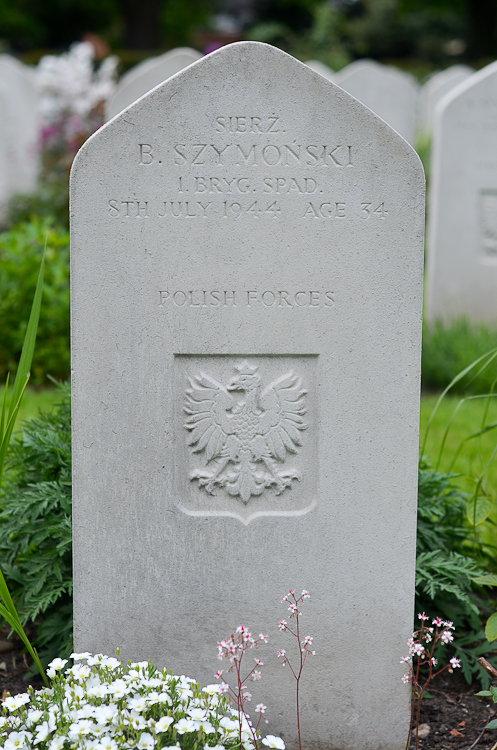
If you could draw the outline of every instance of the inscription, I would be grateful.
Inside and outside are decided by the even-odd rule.
[[[237,374],[224,384],[207,373],[201,372],[189,379],[190,387],[186,389],[184,411],[188,416],[184,426],[188,433],[188,443],[193,453],[203,454],[204,465],[195,469],[188,477],[208,494],[215,495],[217,487],[232,497],[238,497],[246,506],[251,497],[261,495],[266,489],[273,488],[277,496],[292,486],[292,482],[301,480],[301,473],[294,468],[285,466],[289,454],[298,454],[302,441],[302,433],[308,426],[303,418],[306,413],[305,398],[307,391],[303,389],[301,379],[291,371],[283,374],[263,388],[257,365],[252,365],[246,360],[234,366]]]
[[[172,163],[178,166],[210,166],[295,167],[349,168],[354,166],[352,145],[338,144],[332,145],[308,144],[310,145],[292,144],[224,144],[202,143],[193,144],[177,143],[173,145]],[[155,163],[163,164],[163,160],[158,155],[158,148],[150,144],[138,144],[140,166],[149,166]]]
[[[213,194],[217,188],[189,192],[184,183],[183,178],[179,178],[181,189],[176,199],[164,200],[156,203],[148,200],[131,200],[109,199],[106,210],[111,219],[148,219],[156,217],[162,220],[193,219],[198,218],[203,219],[213,216],[225,219],[239,219],[243,217],[255,219],[279,219],[286,209],[282,203],[283,193],[287,189],[287,195],[300,187],[303,193],[316,192],[318,187],[316,180],[308,178],[299,182],[295,177],[287,179],[279,178],[279,185],[276,181],[264,185],[266,193],[279,194],[277,200],[268,196],[260,198],[252,195],[259,192],[259,188],[241,178],[236,187],[231,184],[235,181],[226,180],[226,185],[230,182],[232,192],[243,193],[238,200],[215,200]],[[341,219],[358,217],[364,220],[371,219],[387,219],[389,214],[384,202],[373,201],[350,205],[347,201],[336,201],[329,198],[303,203],[301,215],[306,219]],[[206,192],[204,199],[196,199],[194,194]],[[197,184],[206,185],[207,179],[201,178],[206,180]],[[218,195],[223,193],[220,188]]]
[[[275,133],[283,131],[279,116],[260,117],[252,116],[231,116],[225,117],[221,116],[216,118],[215,125],[216,132],[245,133]]]
[[[250,290],[223,290],[175,289],[167,290],[159,290],[159,305],[183,308],[192,307],[200,308],[253,307],[276,307],[288,309],[299,308],[331,308],[335,306],[334,291],[311,290],[307,291],[269,290],[259,291],[254,289]]]

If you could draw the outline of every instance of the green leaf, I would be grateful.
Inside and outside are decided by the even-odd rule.
[[[46,247],[46,243],[42,258],[32,306],[22,350],[9,407],[5,432],[0,435],[0,485],[2,480],[5,458],[22,397],[29,378],[39,320],[41,305]],[[2,408],[2,423],[5,418]]]
[[[486,725],[485,729],[493,729],[497,728],[497,719],[495,719],[491,721]]]
[[[497,613],[494,613],[488,620],[485,627],[485,635],[488,641],[490,642],[497,639]]]
[[[488,697],[492,697],[493,694],[489,691],[488,690],[484,690],[479,692],[475,695],[479,696]]]
[[[478,497],[470,499],[467,504],[466,514],[471,525],[478,525],[484,522],[488,517],[492,509],[492,501],[485,497],[479,496]]]
[[[473,578],[472,577],[472,581],[477,584],[480,585],[497,586],[497,574],[487,574]]]

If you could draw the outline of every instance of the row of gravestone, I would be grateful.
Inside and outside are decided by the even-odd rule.
[[[0,206],[6,201],[10,194],[17,192],[29,192],[35,189],[38,175],[39,151],[39,140],[37,90],[35,83],[35,75],[33,69],[23,64],[10,55],[0,54]]]
[[[457,65],[435,75],[420,89],[414,78],[401,70],[383,65],[371,60],[359,60],[336,73],[319,61],[308,61],[308,66],[329,80],[333,81],[380,116],[410,143],[414,143],[416,132],[427,133],[431,132],[434,111],[438,102],[450,89],[471,75],[472,71],[468,66]],[[113,97],[108,101],[106,109],[106,119],[109,120],[154,87],[201,57],[195,50],[185,48],[171,51],[159,57],[147,60],[134,68],[122,78]]]

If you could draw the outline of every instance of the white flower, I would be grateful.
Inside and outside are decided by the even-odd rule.
[[[69,739],[73,740],[77,740],[81,737],[91,732],[95,727],[95,723],[88,719],[84,719],[73,723],[69,726]]]
[[[68,660],[66,659],[55,658],[55,659],[51,661],[48,665],[48,667],[49,667],[57,671],[58,671],[62,670],[64,666],[68,663]]]
[[[72,676],[74,680],[78,681],[82,681],[86,679],[90,675],[91,671],[88,665],[75,665],[66,671],[66,673]]]
[[[118,746],[116,740],[109,736],[101,737],[97,746],[98,750],[117,750]]]
[[[271,735],[267,735],[263,740],[262,738],[262,743],[266,745],[271,748],[276,748],[276,750],[285,750],[285,745],[282,739],[278,737]]]
[[[91,653],[87,652],[83,652],[81,653],[73,653],[69,656],[75,661],[78,661],[85,660],[91,657]]]
[[[81,708],[77,710],[77,719],[87,719],[93,717],[94,713],[94,707],[90,704],[84,704]]]
[[[256,705],[255,710],[256,712],[260,712],[261,714],[265,713],[266,708],[268,708],[263,704],[261,703]]]
[[[9,696],[4,700],[2,705],[10,711],[16,710],[30,701],[29,695],[27,693],[23,693],[15,696]]]
[[[94,716],[97,721],[99,725],[105,725],[112,722],[114,718],[118,716],[118,710],[115,704],[108,705],[101,705],[94,708]]]
[[[50,743],[48,750],[61,750],[66,740],[68,740],[68,736],[60,735],[53,738]]]
[[[128,721],[132,726],[135,730],[145,729],[146,725],[145,719],[138,713],[135,711],[130,711]]]
[[[411,679],[409,675],[405,674],[402,678],[403,683],[408,683],[412,680]]]
[[[48,668],[46,671],[46,675],[51,679],[53,679],[56,675],[57,673],[55,669]]]
[[[157,721],[155,725],[155,729],[156,733],[160,733],[165,732],[169,729],[170,725],[174,722],[174,718],[169,716],[163,716]]]
[[[205,720],[201,720],[203,721],[194,721],[195,729],[199,731],[200,730],[201,730],[206,734],[211,734],[215,732],[216,731],[213,725],[209,722]]]
[[[37,729],[36,737],[33,744],[35,745],[43,741],[48,737],[52,730],[49,725],[48,721],[44,721]]]
[[[139,696],[135,698],[131,698],[127,700],[127,706],[130,710],[134,710],[138,712],[144,711],[147,707],[147,696]]]
[[[239,722],[228,717],[224,717],[219,721],[219,726],[226,730],[227,732],[238,731],[239,726]]]
[[[446,644],[454,640],[454,638],[452,634],[448,629],[441,634],[440,639],[444,644]]]
[[[87,695],[91,697],[96,697],[101,698],[108,694],[109,690],[107,685],[103,684],[97,684],[87,690]]]
[[[113,694],[116,699],[119,699],[123,697],[131,691],[131,689],[123,679],[117,679],[108,686],[108,693]]]
[[[104,667],[108,667],[112,669],[113,669],[117,668],[121,666],[121,662],[117,659],[113,657],[103,657],[100,662],[100,666]]]
[[[219,685],[215,684],[210,684],[203,688],[203,692],[204,692],[211,696],[219,693]]]
[[[44,712],[38,709],[30,709],[27,713],[26,726],[30,726],[34,723],[35,723],[42,717]]]
[[[149,750],[154,747],[155,741],[152,735],[146,732],[143,732],[136,746],[140,750]]]
[[[179,734],[183,734],[189,732],[195,731],[196,727],[194,722],[191,720],[182,718],[175,725],[176,730]]]
[[[20,732],[11,732],[4,744],[4,750],[17,750],[29,746],[29,742],[32,736],[29,732],[22,731]]]
[[[454,657],[450,659],[450,663],[452,667],[453,668],[460,668],[461,666],[460,659]]]

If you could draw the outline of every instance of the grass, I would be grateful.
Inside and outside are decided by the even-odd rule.
[[[43,388],[43,389],[32,388],[28,387],[26,390],[19,410],[19,414],[16,426],[14,431],[18,430],[20,421],[27,420],[37,415],[40,410],[48,410],[54,404],[60,400],[60,392],[54,387]],[[2,402],[4,391],[4,386],[0,386],[0,403]],[[13,390],[9,388],[10,393]]]

